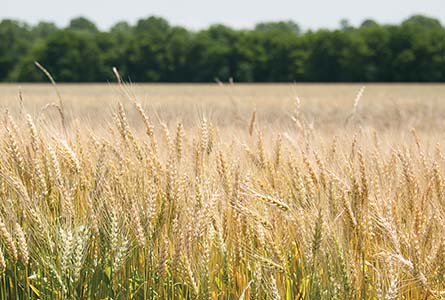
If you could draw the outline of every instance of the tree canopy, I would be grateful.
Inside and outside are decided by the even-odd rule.
[[[41,22],[34,26],[13,20],[0,20],[0,82],[35,82],[47,80],[32,63],[37,60],[48,69],[57,82],[101,82],[113,80],[111,69],[115,65],[124,77],[136,82],[211,82],[217,78],[221,80],[232,78],[239,82],[357,82],[445,82],[445,29],[438,20],[420,15],[415,15],[397,25],[380,24],[372,20],[365,20],[359,27],[354,27],[346,20],[342,20],[338,29],[330,30],[302,31],[298,24],[292,21],[266,22],[260,23],[251,29],[234,29],[218,23],[200,31],[192,31],[182,27],[170,25],[167,20],[154,16],[139,20],[134,26],[121,21],[106,31],[100,31],[93,22],[83,17],[72,19],[66,28],[59,28],[53,23]]]

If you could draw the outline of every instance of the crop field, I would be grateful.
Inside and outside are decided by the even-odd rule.
[[[408,300],[445,299],[445,85],[372,84],[365,87],[355,84],[291,84],[133,85],[115,83],[100,85],[0,85],[0,299],[293,299],[403,299]]]

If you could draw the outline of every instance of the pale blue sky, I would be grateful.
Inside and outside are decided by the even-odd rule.
[[[105,0],[0,0],[0,19],[9,18],[17,19],[34,24],[40,20],[52,21],[61,26],[66,26],[71,18],[82,15],[87,17],[93,21],[102,29],[106,29],[118,21],[125,20],[133,24],[137,19],[152,15],[164,16],[171,24],[185,26],[191,29],[200,29],[214,23],[222,23],[237,28],[248,28],[260,21],[289,20],[296,21],[303,29],[333,28],[338,27],[339,22],[342,18],[346,18],[354,25],[359,25],[364,19],[371,18],[382,23],[397,23],[411,15],[420,13],[437,18],[444,24],[445,20],[445,0],[304,0],[256,0],[220,0],[216,1],[202,0],[123,0],[117,1]]]

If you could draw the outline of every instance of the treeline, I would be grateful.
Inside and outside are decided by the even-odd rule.
[[[207,82],[232,78],[239,82],[287,82],[291,81],[306,82],[376,81],[395,82],[445,82],[445,29],[438,20],[418,15],[410,18],[397,25],[382,25],[368,19],[358,27],[351,27],[347,21],[342,21],[339,29],[302,32],[295,22],[279,22],[261,23],[248,30],[236,30],[223,25],[215,25],[197,32],[171,25],[163,18],[151,17],[140,20],[133,27],[125,22],[118,23],[106,32],[98,30],[94,23],[82,17],[73,19],[66,28],[58,28],[53,23],[42,22],[34,26],[12,20],[1,20],[0,25],[0,82],[31,82],[46,81],[45,76],[34,65],[34,61],[38,61],[47,68],[58,82],[100,82],[113,80],[111,66],[116,66],[123,77],[135,82]]]

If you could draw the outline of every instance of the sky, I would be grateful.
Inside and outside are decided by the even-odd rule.
[[[266,21],[291,20],[297,22],[303,29],[338,28],[341,19],[347,19],[353,25],[360,25],[364,19],[373,19],[381,23],[397,23],[414,14],[422,14],[437,18],[445,25],[445,0],[303,0],[164,0],[61,0],[0,0],[0,19],[10,18],[35,24],[39,21],[51,21],[62,27],[66,26],[73,17],[84,16],[96,23],[100,29],[105,30],[117,22],[123,20],[133,24],[139,19],[154,15],[164,17],[173,25],[181,25],[193,30],[205,28],[212,24],[221,23],[237,28],[252,28],[257,22]]]

